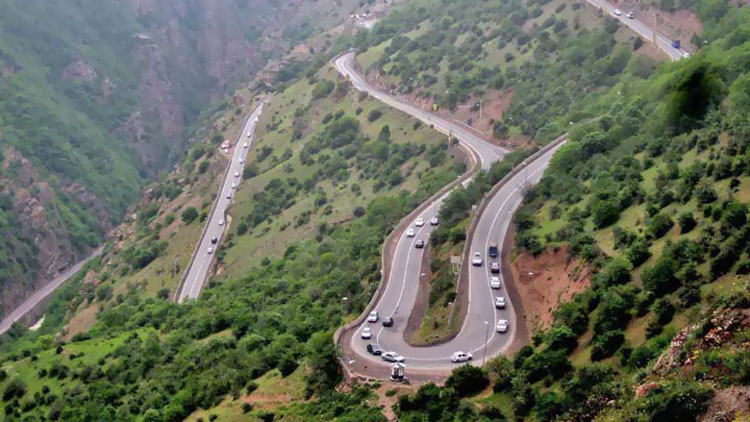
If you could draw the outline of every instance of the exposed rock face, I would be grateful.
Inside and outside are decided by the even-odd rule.
[[[97,72],[87,63],[81,60],[77,60],[70,63],[63,71],[63,76],[64,78],[78,82],[91,82],[97,79]]]

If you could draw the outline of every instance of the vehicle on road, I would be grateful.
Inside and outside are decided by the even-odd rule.
[[[209,247],[207,251],[208,254],[212,254],[214,250],[212,247]]]
[[[381,356],[385,361],[392,362],[402,362],[406,359],[402,356],[401,356],[395,352],[383,352]]]
[[[502,333],[506,333],[508,329],[508,326],[509,324],[507,320],[502,319],[498,321],[496,329],[497,329],[497,332]]]
[[[234,177],[239,177],[240,175],[240,173],[239,172],[235,172],[234,175]]]
[[[681,41],[678,39],[674,39],[676,40],[672,40],[671,45],[672,47],[676,49],[680,49],[681,45]]]
[[[220,219],[218,224],[220,225],[218,226],[223,226],[224,224],[224,220],[222,219]]]
[[[622,11],[619,9],[615,9],[614,12],[613,12],[615,16],[620,16],[622,15]]]
[[[406,233],[406,236],[409,237],[414,237],[415,235],[415,230],[413,228],[409,228]]]
[[[372,333],[370,327],[364,327],[362,330],[361,334],[361,338],[364,339],[369,339],[372,337]]]
[[[377,311],[373,311],[369,313],[367,320],[369,322],[377,322],[379,318],[379,315]]]
[[[233,189],[236,189],[236,183],[233,182],[231,185],[232,190]]]
[[[226,198],[229,199],[233,198],[232,197],[232,193],[230,192],[229,192],[226,194]]]
[[[424,240],[420,239],[418,239],[415,244],[415,247],[418,248],[424,248],[425,244]]]
[[[691,56],[690,53],[686,52],[684,53],[683,54],[683,58],[689,58]]]
[[[381,355],[383,352],[382,348],[376,344],[370,343],[366,346],[367,351],[371,354],[377,356]]]
[[[453,353],[451,357],[451,362],[455,363],[466,362],[472,360],[473,358],[472,354],[460,351],[456,351],[458,352]]]
[[[492,241],[489,245],[488,249],[488,253],[490,257],[494,258],[498,256],[499,255],[499,251],[497,243],[493,242]]]
[[[499,309],[504,309],[506,305],[506,302],[504,297],[498,296],[500,297],[495,297],[495,307]]]
[[[246,136],[249,138],[252,136],[252,132],[250,131],[248,131]]]
[[[437,216],[435,216],[431,218],[430,223],[433,226],[437,226],[439,224],[439,220]]]
[[[627,13],[626,17],[630,19],[634,19],[634,13],[635,12],[631,11]]]
[[[394,322],[393,318],[389,316],[390,317],[385,317],[382,322],[382,325],[385,327],[389,327],[393,326]]]
[[[212,245],[213,244],[216,244],[218,242],[218,238],[217,237],[213,237],[211,240]]]
[[[498,262],[492,262],[490,265],[490,269],[491,273],[500,273],[500,266]]]
[[[246,141],[243,145],[243,148],[248,148],[248,144]]]
[[[493,289],[500,289],[501,287],[501,285],[499,277],[493,276],[491,277],[490,278],[490,287]]]
[[[238,164],[242,164],[244,163],[244,159],[243,158],[239,158],[238,162],[240,163]]]
[[[472,259],[472,265],[475,266],[481,266],[483,262],[481,255],[479,252],[475,252]]]
[[[425,222],[423,218],[419,217],[415,222],[415,226],[420,227],[424,226]]]

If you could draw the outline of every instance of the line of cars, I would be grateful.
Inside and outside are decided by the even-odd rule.
[[[385,352],[375,343],[368,343],[366,349],[371,355],[379,356],[384,360],[388,362],[402,362],[406,359],[395,352]],[[361,338],[368,340],[372,338],[372,330],[369,325],[362,328],[361,334]],[[377,323],[380,318],[378,311],[373,311],[369,313],[367,320],[368,323]],[[385,327],[392,327],[394,323],[393,317],[389,316],[383,318],[382,325]]]

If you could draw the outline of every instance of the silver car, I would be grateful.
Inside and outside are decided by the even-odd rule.
[[[362,330],[361,334],[361,338],[364,339],[369,339],[372,337],[372,333],[370,327],[364,327]]]
[[[472,259],[472,265],[475,266],[481,266],[483,262],[483,260],[480,253],[479,252],[475,252]]]
[[[401,356],[395,352],[386,352],[381,355],[381,356],[383,360],[390,362],[402,362],[406,359],[402,356]]]
[[[409,237],[414,237],[415,235],[415,230],[413,228],[409,228],[406,232],[406,236]]]
[[[495,297],[495,307],[500,309],[504,309],[506,306],[506,302],[504,297],[498,296],[499,297]]]
[[[377,322],[379,318],[379,315],[377,311],[372,311],[368,316],[367,321],[370,322]]]
[[[501,287],[501,283],[499,277],[493,276],[491,277],[490,278],[490,287],[493,289],[500,289]]]
[[[496,328],[498,333],[506,333],[508,329],[509,322],[506,320],[501,319],[501,320],[498,321],[497,326]]]
[[[460,351],[453,353],[451,357],[451,362],[455,363],[466,362],[472,360],[472,355],[473,354]]]

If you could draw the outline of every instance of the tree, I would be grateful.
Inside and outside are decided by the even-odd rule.
[[[604,286],[612,286],[626,283],[630,281],[631,275],[630,277],[631,266],[629,262],[621,258],[616,257],[609,260],[605,266],[596,276],[596,281]]]
[[[482,368],[466,364],[468,365],[463,365],[453,370],[451,375],[446,381],[446,386],[454,389],[459,397],[465,397],[480,392],[488,385],[489,381],[485,372]]]
[[[680,227],[680,233],[683,234],[690,232],[696,225],[696,221],[691,212],[686,212],[681,214],[678,220],[678,223]]]
[[[748,209],[747,205],[736,201],[732,201],[724,210],[722,219],[724,223],[733,228],[739,228],[743,226],[747,221],[747,217]]]
[[[663,236],[671,229],[674,224],[670,217],[665,214],[660,213],[650,218],[647,224],[648,231],[651,237],[655,239],[661,238]]]
[[[198,210],[194,206],[190,206],[182,212],[181,217],[182,221],[187,224],[191,223],[194,220],[199,216]]]
[[[662,255],[653,266],[644,269],[642,276],[643,285],[645,289],[653,292],[658,296],[662,296],[673,291],[679,287],[679,280],[676,278],[676,274],[679,269],[677,264],[672,257]]]
[[[307,350],[306,357],[311,370],[308,376],[307,382],[313,389],[317,391],[331,388],[337,384],[340,378],[339,366],[336,360],[336,352],[331,333],[319,331],[313,334],[308,341],[306,347]]]
[[[604,200],[596,200],[592,206],[592,217],[595,225],[599,228],[604,228],[616,222],[619,218],[620,209],[619,204],[615,199],[608,199]]]

